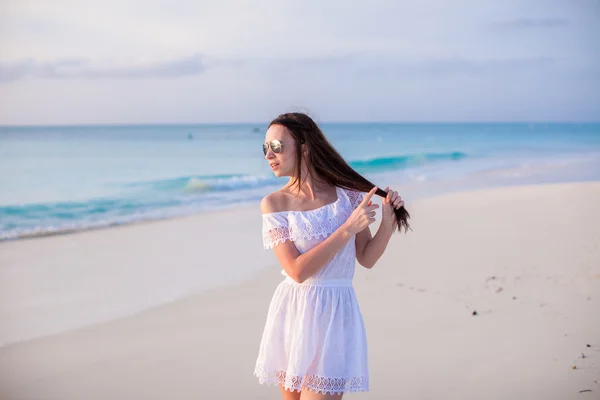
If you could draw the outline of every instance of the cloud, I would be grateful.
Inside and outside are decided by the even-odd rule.
[[[96,62],[84,59],[68,58],[50,62],[40,62],[33,59],[27,59],[16,62],[0,64],[0,83],[20,80],[30,77],[50,79],[113,79],[134,80],[146,78],[173,78],[200,75],[208,69],[232,68],[236,71],[252,72],[267,77],[283,74],[314,73],[318,75],[334,72],[345,72],[355,76],[367,74],[399,74],[414,76],[433,76],[478,75],[497,72],[504,73],[548,66],[555,63],[555,59],[548,56],[512,58],[459,58],[455,57],[437,58],[412,58],[392,56],[377,56],[366,54],[332,54],[328,56],[306,57],[264,57],[212,59],[208,62],[207,57],[199,54],[194,54],[190,56],[143,65],[100,65]]]
[[[425,60],[415,63],[402,63],[397,68],[406,72],[411,72],[426,75],[432,75],[473,74],[471,75],[498,72],[516,72],[520,70],[551,65],[555,60],[550,57],[539,56],[541,57],[514,58],[492,59],[474,59],[458,58],[436,59]]]
[[[70,58],[47,62],[39,62],[33,59],[27,59],[9,63],[0,63],[0,82],[9,82],[31,77],[55,79],[72,79],[76,78],[91,79],[131,79],[154,78],[174,78],[202,74],[207,68],[206,57],[200,54],[194,54],[190,56],[161,62],[157,62],[139,65],[101,65],[85,59]]]
[[[497,22],[492,24],[492,28],[507,29],[514,29],[519,30],[537,28],[555,28],[568,26],[571,22],[567,19],[563,18],[544,18],[540,19],[522,18]]]
[[[462,76],[494,74],[518,73],[522,71],[547,67],[556,64],[556,58],[545,56],[492,58],[442,57],[435,58],[425,57],[403,57],[384,55],[377,56],[366,54],[357,55],[349,54],[347,55],[332,55],[328,57],[317,57],[253,59],[239,60],[236,64],[240,68],[247,67],[270,72],[280,72],[292,76],[312,71],[318,74],[329,73],[348,73],[371,79],[389,75],[397,75],[421,77]]]

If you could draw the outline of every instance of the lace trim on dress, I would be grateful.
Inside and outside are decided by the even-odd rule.
[[[263,241],[265,249],[272,248],[280,243],[284,243],[288,240],[294,241],[302,239],[308,240],[320,237],[326,237],[334,232],[347,220],[350,215],[349,210],[343,210],[329,217],[327,209],[314,210],[314,218],[306,219],[299,219],[291,226],[282,226],[266,227],[263,231]]]
[[[328,210],[323,210],[317,210],[314,214],[314,218],[297,220],[294,226],[289,227],[290,235],[290,239],[293,241],[300,239],[305,239],[305,240],[317,238],[321,236],[326,237],[334,232],[347,220],[351,213],[346,209],[341,210],[339,213],[329,216]]]
[[[364,193],[342,189],[338,191],[338,200],[335,202],[317,209],[302,212],[294,211],[288,211],[286,217],[282,213],[263,214],[263,242],[265,250],[271,248],[280,243],[284,243],[288,240],[294,241],[302,239],[307,240],[328,236],[334,232],[347,220],[351,213],[361,203]],[[351,204],[351,209],[344,207],[337,213],[330,216],[331,212],[331,207],[337,207],[341,200],[341,191],[345,192]],[[288,216],[293,214],[297,215],[293,225],[289,227]],[[301,217],[308,215],[306,218]]]
[[[309,374],[303,377],[297,376],[290,376],[284,371],[271,371],[257,366],[254,375],[258,377],[260,384],[275,385],[281,385],[287,390],[299,392],[305,388],[317,393],[328,394],[340,394],[350,392],[365,392],[369,390],[369,385],[368,378],[363,376],[347,378],[335,377],[325,377]]]
[[[345,190],[348,197],[352,206],[353,211],[360,203],[361,203],[364,197],[364,193],[352,190]]]
[[[278,227],[274,227],[267,229],[263,229],[263,243],[265,249],[272,248],[276,245],[280,243],[284,243],[288,240],[290,240],[290,234],[288,226],[282,226]]]

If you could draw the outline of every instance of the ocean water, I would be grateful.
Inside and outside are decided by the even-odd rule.
[[[0,241],[157,219],[256,203],[267,193],[285,184],[285,178],[275,178],[261,152],[267,124],[237,124],[229,125],[79,126],[53,127],[0,127]],[[600,123],[454,123],[450,124],[368,123],[321,124],[326,136],[354,168],[380,187],[398,183],[405,190],[401,195],[406,199],[458,189],[527,183],[590,180],[600,179]]]

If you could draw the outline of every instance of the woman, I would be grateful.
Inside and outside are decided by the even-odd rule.
[[[404,208],[404,203],[396,191],[379,189],[351,168],[328,141],[312,119],[301,113],[280,114],[269,126],[263,146],[265,157],[277,177],[289,176],[290,180],[283,188],[264,197],[261,203],[264,248],[273,248],[285,278],[277,287],[270,304],[255,369],[259,382],[279,385],[284,400],[301,399],[341,399],[345,392],[369,390],[366,335],[363,321],[352,284],[356,259],[363,267],[372,268],[383,253],[395,228],[407,230],[409,215]],[[372,237],[369,227],[375,220],[377,204],[372,204],[371,197],[375,194],[382,196],[382,221],[376,235]]]

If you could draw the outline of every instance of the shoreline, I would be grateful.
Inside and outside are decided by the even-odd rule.
[[[476,190],[492,190],[496,188],[504,188],[542,184],[583,183],[600,181],[600,178],[592,176],[577,176],[579,173],[566,172],[567,176],[560,179],[543,180],[539,182],[533,182],[526,179],[519,181],[503,181],[504,177],[498,176],[491,180],[483,181],[491,174],[497,174],[501,172],[511,172],[513,168],[476,172],[464,177],[455,178],[444,180],[438,180],[389,185],[406,193],[417,193],[408,201],[417,201],[450,193],[458,193]],[[159,217],[153,217],[125,222],[110,222],[97,226],[90,226],[79,228],[66,228],[59,230],[27,233],[14,237],[0,238],[0,249],[4,243],[67,235],[79,234],[91,231],[104,230],[149,223],[154,223],[188,218],[193,216],[255,208],[259,206],[259,201],[245,201],[238,204],[231,204],[223,207]],[[547,167],[548,173],[553,169]],[[384,174],[384,178],[389,177]]]

